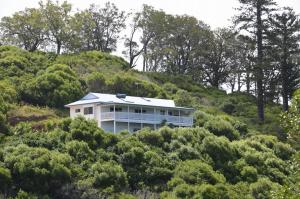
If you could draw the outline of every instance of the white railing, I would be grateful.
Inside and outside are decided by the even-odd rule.
[[[193,119],[192,117],[184,116],[172,116],[168,115],[150,114],[141,113],[115,112],[102,112],[100,117],[101,121],[110,120],[123,120],[136,121],[140,121],[144,123],[156,123],[158,124],[164,121],[168,122],[169,123],[177,124],[192,125],[193,123]]]

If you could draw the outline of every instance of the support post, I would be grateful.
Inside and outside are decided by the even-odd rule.
[[[156,108],[154,108],[154,130],[158,129],[157,128],[156,119]]]
[[[141,130],[143,128],[142,119],[143,121],[142,114],[142,106],[141,108],[141,114],[140,112],[141,120]]]
[[[181,120],[181,110],[179,108],[179,128],[181,123],[182,123]]]
[[[128,119],[127,117],[128,121],[128,133],[130,128],[129,119],[129,106],[127,106],[127,111]]]
[[[116,118],[115,105],[114,106],[114,133],[116,133]]]

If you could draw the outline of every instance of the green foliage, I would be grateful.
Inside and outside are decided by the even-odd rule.
[[[73,140],[74,141],[68,142],[66,144],[66,150],[70,156],[74,158],[78,163],[82,163],[85,161],[92,161],[95,157],[95,153],[91,150],[86,142]]]
[[[133,77],[130,73],[128,74],[124,74],[119,75],[119,74],[115,75],[112,79],[108,80],[107,85],[107,90],[110,90],[110,92],[117,93],[125,93],[129,95],[135,96],[150,97],[161,97],[161,98],[165,97],[165,93],[163,91],[158,85],[144,80],[140,80],[140,79]]]
[[[71,139],[82,141],[84,141],[93,149],[100,146],[104,144],[104,134],[103,130],[98,128],[97,125],[96,121],[86,120],[82,117],[78,117],[71,122],[69,127],[70,131],[70,135]]]
[[[258,177],[257,169],[251,166],[247,166],[243,167],[243,168],[241,172],[241,176],[244,180],[245,181],[250,182],[248,183],[255,182],[256,182]]]
[[[218,183],[224,183],[225,179],[223,175],[216,172],[215,172],[211,166],[201,161],[197,160],[190,160],[180,163],[175,169],[174,174],[174,178],[177,178],[182,179],[184,183],[195,185],[205,183],[212,184],[214,185]]]
[[[205,128],[211,132],[218,136],[225,136],[230,140],[234,140],[239,138],[239,132],[233,128],[233,126],[228,122],[221,119],[214,119],[208,121],[204,124],[204,128]]]
[[[298,89],[294,94],[292,101],[291,106],[288,112],[283,113],[281,117],[282,123],[283,128],[288,132],[288,137],[291,144],[292,144],[298,149],[300,148],[298,144],[300,139],[300,134],[299,136],[300,128],[300,124],[299,126],[300,120],[300,109],[299,111],[300,103],[300,89]]]
[[[220,108],[221,110],[230,115],[232,115],[235,111],[235,106],[236,102],[228,101],[227,101],[223,103]]]
[[[187,91],[183,90],[178,90],[175,95],[175,99],[174,99],[176,104],[179,106],[190,106],[188,107],[192,106],[193,102],[193,98],[192,97]]]
[[[5,168],[0,166],[0,182],[1,186],[0,188],[0,192],[6,192],[6,189],[7,191],[10,185],[11,187],[12,179],[11,174],[9,169]]]
[[[4,152],[4,163],[11,171],[12,178],[16,186],[26,191],[34,192],[39,193],[46,193],[52,190],[52,191],[58,188],[66,183],[70,181],[71,176],[70,165],[71,159],[68,155],[53,151],[50,151],[44,148],[35,148],[29,147],[25,145],[19,145],[15,147],[6,148]]]
[[[117,163],[112,162],[100,163],[98,162],[91,166],[91,175],[93,178],[93,185],[96,187],[104,189],[112,189],[112,191],[116,191],[117,192],[122,190],[126,188],[127,184],[127,179],[126,174],[123,170],[121,166],[116,164]]]
[[[163,138],[161,134],[157,132],[152,132],[149,128],[145,128],[141,130],[137,135],[137,136],[139,139],[141,141],[147,144],[155,146],[161,146],[163,143]]]
[[[264,178],[260,178],[258,181],[250,185],[250,191],[252,195],[255,199],[266,199],[271,198],[270,193],[272,190],[277,188],[276,184],[273,183],[269,180]]]
[[[38,197],[33,194],[28,193],[22,190],[19,190],[19,191],[14,199],[38,199]]]
[[[80,97],[83,93],[79,79],[76,76],[75,72],[65,65],[56,64],[49,67],[45,71],[29,82],[23,85],[24,91],[22,94],[22,98],[27,101],[36,104],[43,105],[47,105],[53,107],[61,107],[66,104],[76,100]]]
[[[104,75],[98,72],[97,72],[90,74],[87,78],[87,82],[88,88],[90,92],[98,92],[100,93],[104,91],[105,89],[106,84]]]

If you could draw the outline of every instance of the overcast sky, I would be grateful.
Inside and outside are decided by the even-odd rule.
[[[138,11],[141,10],[143,4],[147,4],[152,6],[157,9],[161,9],[170,14],[176,14],[180,15],[185,14],[192,15],[210,25],[212,28],[223,27],[230,25],[230,18],[235,14],[234,8],[239,6],[238,0],[109,0],[116,4],[119,9],[128,12]],[[40,0],[0,0],[0,17],[11,15],[14,12],[22,10],[27,7],[37,7]],[[86,8],[93,3],[101,6],[108,0],[68,0],[69,3],[73,4],[74,10],[79,9],[81,10]],[[293,8],[297,12],[295,13],[300,13],[300,0],[277,0],[276,2],[281,6],[289,6]],[[120,42],[118,50],[115,54],[121,55],[122,49],[122,44]]]

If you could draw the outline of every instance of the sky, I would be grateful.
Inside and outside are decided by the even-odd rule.
[[[127,12],[131,12],[140,11],[143,4],[147,4],[152,6],[157,9],[161,9],[169,14],[180,15],[187,14],[195,17],[209,25],[214,29],[219,27],[223,27],[231,25],[230,20],[232,16],[234,16],[235,12],[234,8],[239,6],[238,0],[109,0],[113,3],[116,4],[119,9]],[[38,2],[41,0],[0,0],[0,17],[12,15],[14,12],[22,10],[28,7],[38,7]],[[89,5],[93,3],[97,5],[104,5],[107,0],[68,0],[68,2],[72,4],[74,10],[82,10],[89,7]],[[300,14],[300,0],[277,0],[278,6],[288,6],[293,8],[296,12]],[[122,56],[122,50],[123,42],[119,42],[118,46],[118,50],[114,54]],[[63,0],[58,0],[61,2]]]

